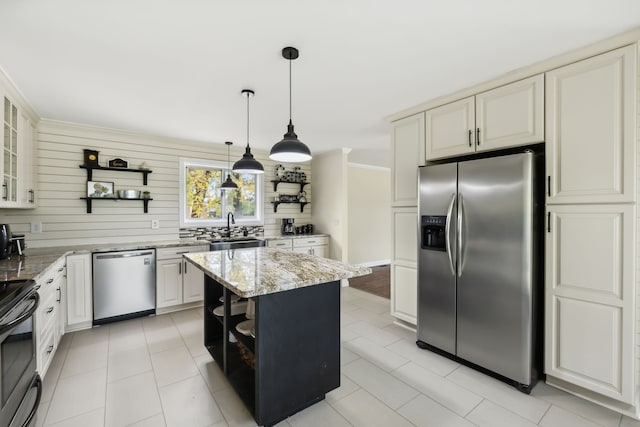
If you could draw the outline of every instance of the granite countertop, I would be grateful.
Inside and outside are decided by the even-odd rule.
[[[309,238],[320,237],[330,237],[330,235],[328,234],[321,233],[317,233],[315,234],[303,234],[287,235],[283,235],[271,237],[264,238],[264,240],[270,240],[291,239]]]
[[[192,239],[179,239],[181,240],[134,243],[108,244],[81,245],[62,247],[33,248],[25,249],[25,257],[12,256],[10,259],[0,260],[0,280],[6,281],[11,280],[17,280],[36,279],[40,276],[46,273],[48,269],[62,257],[74,254],[84,254],[88,253],[143,249],[169,247],[209,245],[209,241]]]
[[[183,254],[183,256],[198,268],[231,291],[241,297],[250,297],[263,295],[370,274],[372,270],[367,267],[356,266],[325,258],[272,248],[263,247],[198,253]]]

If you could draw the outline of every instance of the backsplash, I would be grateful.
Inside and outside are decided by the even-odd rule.
[[[195,238],[201,240],[215,239],[227,237],[227,231],[226,227],[200,227],[196,228],[179,228],[179,239],[191,239]],[[244,232],[245,228],[247,232],[246,236],[254,236],[256,237],[264,235],[264,226],[235,226],[230,228],[230,233],[232,238],[245,236]]]

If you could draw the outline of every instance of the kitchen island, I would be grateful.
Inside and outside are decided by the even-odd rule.
[[[340,386],[340,280],[372,273],[369,268],[354,266],[319,257],[271,248],[251,248],[200,253],[184,254],[187,260],[205,273],[204,306],[204,344],[224,373],[259,425],[272,425],[323,399],[326,393]],[[232,293],[241,298],[249,298],[255,303],[254,328],[248,336],[238,332],[236,326],[247,319],[244,313],[232,314]]]

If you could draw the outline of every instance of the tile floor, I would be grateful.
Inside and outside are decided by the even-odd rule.
[[[539,382],[529,397],[504,384],[440,356],[416,347],[414,334],[392,323],[388,300],[350,288],[342,288],[342,386],[326,395],[325,400],[281,422],[278,426],[408,426],[461,427],[469,426],[616,427],[640,427],[640,423],[572,396]],[[171,314],[132,320],[65,335],[44,381],[43,399],[38,414],[37,426],[67,427],[120,426],[154,427],[163,426],[256,426],[253,420],[203,346],[201,308]]]

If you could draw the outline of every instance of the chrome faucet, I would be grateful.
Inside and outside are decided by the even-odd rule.
[[[230,238],[231,236],[230,223],[235,225],[235,220],[234,216],[232,212],[229,212],[227,216],[227,238]]]

